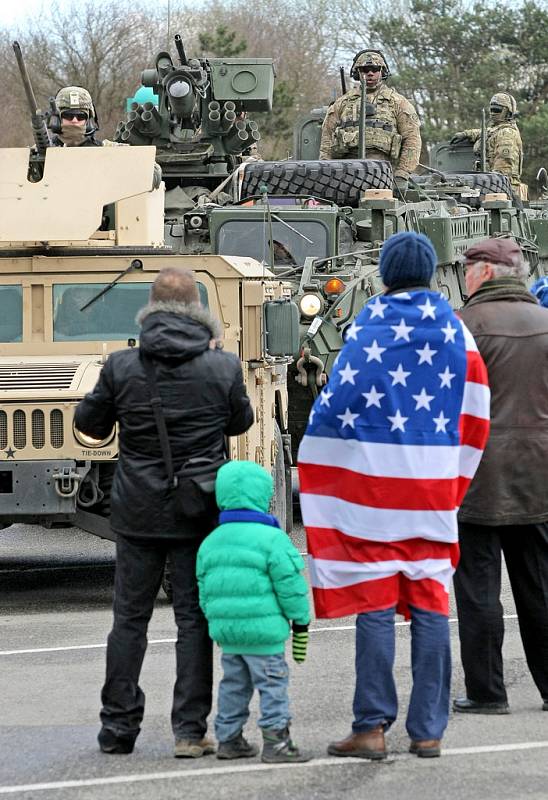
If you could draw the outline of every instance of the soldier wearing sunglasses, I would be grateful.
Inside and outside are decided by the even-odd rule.
[[[73,86],[63,87],[57,94],[54,102],[58,113],[50,115],[49,126],[52,133],[53,146],[102,146],[103,142],[94,138],[99,126],[97,116],[91,96],[87,90],[81,87]]]

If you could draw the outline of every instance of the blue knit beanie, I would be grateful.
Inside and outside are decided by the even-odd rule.
[[[429,286],[435,271],[437,263],[437,257],[432,244],[426,236],[412,231],[406,231],[391,235],[381,248],[379,270],[384,284],[388,289],[412,286]]]
[[[544,307],[548,307],[548,277],[542,277],[537,280],[530,288],[531,293],[537,298],[540,304]]]

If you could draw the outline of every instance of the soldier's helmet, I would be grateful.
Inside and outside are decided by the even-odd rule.
[[[510,93],[500,92],[492,96],[490,103],[490,113],[493,118],[498,119],[511,119],[515,117],[517,113],[517,104],[515,99]]]
[[[358,69],[370,65],[381,67],[381,75],[383,80],[390,76],[390,71],[387,63],[383,55],[380,51],[372,50],[364,50],[357,53],[354,58],[350,71],[351,77],[355,80],[359,80],[359,76]]]
[[[89,119],[96,119],[96,113],[90,93],[84,88],[76,86],[70,86],[61,88],[55,97],[56,105],[60,112],[65,110],[86,111]]]

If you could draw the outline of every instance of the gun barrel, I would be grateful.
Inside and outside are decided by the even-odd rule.
[[[12,45],[15,55],[21,76],[31,114],[32,129],[35,142],[38,152],[43,154],[46,148],[51,145],[51,140],[50,135],[43,117],[37,106],[36,99],[34,93],[22,54],[21,48],[18,42],[14,41]]]
[[[19,43],[16,41],[13,42],[13,48],[27,98],[27,102],[33,114],[37,114],[37,104],[28,73],[24,61]]]
[[[180,34],[176,34],[174,38],[175,40],[175,44],[181,65],[185,66],[189,64],[188,63],[184,48],[183,42]]]

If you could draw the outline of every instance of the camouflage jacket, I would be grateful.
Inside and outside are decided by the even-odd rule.
[[[394,168],[396,176],[408,177],[417,167],[420,157],[421,147],[420,124],[414,108],[411,103],[393,89],[381,84],[380,88],[367,94],[367,100],[375,106],[375,114],[366,118],[366,149],[371,157],[382,158],[390,160]],[[323,123],[320,146],[320,159],[341,158],[356,158],[358,150],[360,99],[360,87],[354,87],[329,107]]]
[[[523,156],[523,147],[520,132],[515,122],[507,121],[488,126],[486,130],[486,157],[489,170],[502,173],[508,176],[514,186],[519,185],[521,176]],[[474,143],[474,152],[479,155],[481,150],[481,129],[469,129],[462,132]]]

